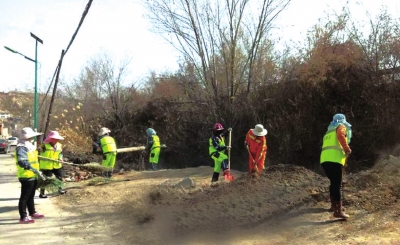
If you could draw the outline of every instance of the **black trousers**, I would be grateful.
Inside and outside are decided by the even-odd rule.
[[[28,216],[27,212],[27,208],[30,216],[31,215],[35,213],[35,209],[34,198],[37,185],[37,180],[21,180],[20,178],[21,188],[21,193],[18,206],[19,210],[20,218],[22,219]]]
[[[56,177],[56,178],[62,181],[63,174],[62,169],[62,168],[58,169],[46,170],[41,170],[43,174],[47,177],[52,177],[53,173]],[[45,190],[46,189],[41,188],[40,190],[41,194],[44,194]]]
[[[331,198],[332,196],[333,201],[341,201],[342,199],[341,193],[342,187],[342,165],[338,163],[332,162],[325,162],[321,164],[323,168],[326,175],[330,181],[330,185],[329,190]]]
[[[63,174],[62,169],[62,168],[58,169],[46,170],[41,170],[43,174],[47,177],[51,177],[53,173],[56,177],[56,178],[62,181]]]

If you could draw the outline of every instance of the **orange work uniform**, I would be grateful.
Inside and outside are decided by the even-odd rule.
[[[264,168],[264,164],[267,153],[267,141],[266,136],[258,136],[254,135],[254,134],[250,128],[246,136],[246,140],[245,142],[249,148],[249,173],[252,173],[254,169],[255,165],[257,165],[258,171],[259,174]],[[254,162],[255,164],[252,163]]]

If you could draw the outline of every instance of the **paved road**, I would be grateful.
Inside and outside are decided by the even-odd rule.
[[[61,230],[62,230],[67,221],[67,215],[59,212],[54,206],[51,201],[51,198],[45,199],[39,199],[37,191],[35,198],[35,204],[37,211],[44,214],[46,218],[38,220],[33,224],[19,224],[18,202],[20,193],[20,184],[16,176],[16,169],[14,159],[8,154],[0,154],[0,245],[15,245],[24,244],[28,245],[35,244],[71,244],[72,241],[68,241],[62,238]]]

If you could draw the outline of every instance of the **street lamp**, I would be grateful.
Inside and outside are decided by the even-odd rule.
[[[43,41],[35,35],[32,33],[30,33],[32,37],[36,40],[35,53],[35,87],[34,110],[34,131],[37,131],[38,127],[38,101],[37,84],[37,51],[38,43],[39,41],[42,45],[43,43]]]
[[[22,54],[17,51],[10,48],[6,46],[4,46],[4,48],[11,52],[18,54],[31,61],[35,63],[35,78],[34,97],[34,108],[33,112],[34,118],[34,131],[37,131],[38,127],[38,101],[37,82],[37,65],[38,61],[37,56],[37,51],[38,43],[39,41],[42,45],[43,43],[43,41],[38,37],[32,33],[29,34],[36,40],[35,53],[35,58],[34,60]]]

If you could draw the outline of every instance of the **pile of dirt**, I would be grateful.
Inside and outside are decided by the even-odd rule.
[[[374,211],[383,210],[398,202],[400,198],[400,181],[399,177],[400,171],[400,158],[392,155],[387,156],[382,158],[370,169],[349,176],[349,185],[344,187],[346,193],[345,204],[364,209],[371,212]]]
[[[277,165],[266,169],[260,178],[251,178],[245,173],[234,171],[235,181],[229,183],[221,179],[218,187],[210,187],[212,168],[208,167],[203,167],[175,170],[132,172],[122,175],[115,176],[110,180],[93,179],[86,182],[85,188],[76,190],[63,197],[65,202],[59,203],[65,208],[72,206],[89,215],[93,215],[94,210],[89,210],[87,205],[107,207],[102,209],[103,215],[112,213],[113,218],[118,218],[118,222],[113,221],[112,228],[123,232],[125,241],[143,241],[138,244],[164,244],[157,242],[167,239],[175,239],[199,232],[212,232],[216,230],[220,232],[225,232],[233,228],[243,228],[255,226],[307,203],[314,203],[324,200],[327,196],[328,181],[323,177],[302,167],[287,165]],[[176,187],[177,183],[188,177],[194,181],[189,187]],[[157,235],[149,236],[143,235],[157,231]],[[134,229],[135,233],[129,233],[128,229]],[[161,233],[159,227],[163,227]],[[164,227],[167,223],[169,227]]]
[[[320,241],[331,241],[332,237],[356,245],[359,240],[365,242],[364,237],[378,231],[395,233],[397,228],[390,224],[397,223],[400,216],[399,194],[400,180],[398,179],[400,163],[400,158],[390,155],[381,159],[372,169],[347,175],[348,183],[343,189],[345,208],[351,218],[343,228],[331,223],[332,214],[327,211],[329,207],[329,182],[327,178],[302,167],[291,165],[277,165],[267,168],[259,178],[253,178],[242,172],[232,170],[235,179],[232,183],[220,179],[218,187],[209,186],[213,168],[203,166],[199,167],[173,170],[169,169],[158,171],[130,171],[114,175],[111,179],[97,178],[70,184],[68,193],[55,199],[58,206],[70,212],[80,212],[82,219],[75,230],[87,230],[87,232],[108,232],[116,244],[215,244],[210,242],[215,237],[221,241],[221,235],[238,231],[255,230],[258,226],[257,233],[265,235],[265,229],[278,231],[288,226],[297,231],[293,233],[284,233],[285,238],[276,244],[287,244],[290,239],[308,233],[310,224],[317,225],[332,224],[333,227],[318,228],[324,237],[316,235]],[[295,224],[285,224],[285,219],[299,218]],[[192,243],[194,237],[200,237],[203,243]],[[237,244],[227,240],[224,244]],[[315,219],[314,223],[303,219]],[[306,243],[311,241],[305,235]]]
[[[195,232],[199,230],[210,232],[218,228],[221,232],[227,231],[234,227],[251,227],[266,221],[277,215],[287,212],[292,209],[314,201],[323,199],[323,194],[327,192],[327,184],[326,179],[302,167],[287,165],[277,165],[267,169],[261,177],[256,179],[243,174],[233,182],[222,185],[214,189],[211,188],[203,190],[184,198],[180,203],[174,203],[175,210],[173,212],[175,232],[179,235],[189,232]],[[225,225],[221,228],[218,220],[223,220]]]

